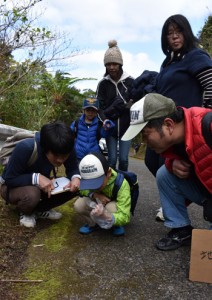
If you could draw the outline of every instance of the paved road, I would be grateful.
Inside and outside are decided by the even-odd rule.
[[[159,206],[159,198],[153,176],[149,173],[142,160],[131,159],[130,164],[130,168],[139,174],[140,188],[140,198],[135,215],[132,219],[131,223],[126,228],[126,236],[117,238],[112,237],[111,233],[107,231],[96,232],[88,236],[80,236],[75,241],[78,250],[73,253],[68,265],[64,270],[64,275],[68,280],[68,287],[65,288],[66,292],[60,299],[86,299],[121,300],[125,299],[130,300],[147,300],[162,299],[185,300],[189,299],[198,300],[207,300],[212,299],[212,284],[208,284],[189,281],[188,277],[189,273],[190,251],[190,247],[181,248],[174,251],[164,252],[158,251],[155,247],[155,242],[166,233],[166,229],[163,224],[155,221],[155,217],[156,211]],[[202,210],[192,205],[190,208],[194,227],[199,228],[207,228],[207,223],[202,220]]]

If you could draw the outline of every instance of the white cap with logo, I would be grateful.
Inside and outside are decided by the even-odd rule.
[[[107,160],[102,153],[92,153],[87,155],[80,161],[79,168],[80,173],[81,177],[80,184],[80,188],[81,190],[92,189],[94,190],[99,188],[103,183],[105,177],[109,168],[109,165]]]

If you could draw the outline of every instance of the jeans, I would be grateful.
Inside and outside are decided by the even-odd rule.
[[[119,161],[118,165],[118,169],[125,171],[129,170],[128,169],[128,158],[131,144],[131,140],[127,141],[123,141],[116,137],[110,136],[106,138],[106,140],[108,151],[108,161],[111,168],[116,169],[117,159],[117,157]],[[119,155],[118,152],[118,141],[119,143]]]
[[[202,206],[202,202],[205,196],[205,192],[204,188],[200,185],[198,180],[196,178],[188,179],[181,179],[176,176],[168,171],[164,164],[158,171],[156,175],[156,179],[159,191],[160,199],[162,207],[165,220],[164,225],[170,228],[178,228],[190,225],[190,221],[185,201],[186,199],[190,199],[193,202],[201,206]]]

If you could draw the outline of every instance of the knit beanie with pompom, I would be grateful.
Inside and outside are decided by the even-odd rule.
[[[123,61],[121,51],[120,51],[118,46],[117,45],[117,41],[115,40],[110,40],[108,43],[109,48],[106,50],[104,58],[104,65],[105,65],[109,63],[116,63],[122,65],[123,65]]]

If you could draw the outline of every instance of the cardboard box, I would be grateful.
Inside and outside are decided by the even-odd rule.
[[[204,282],[208,283],[212,283],[212,230],[194,229],[192,232],[192,240],[191,249],[190,266],[189,279],[192,281]]]

